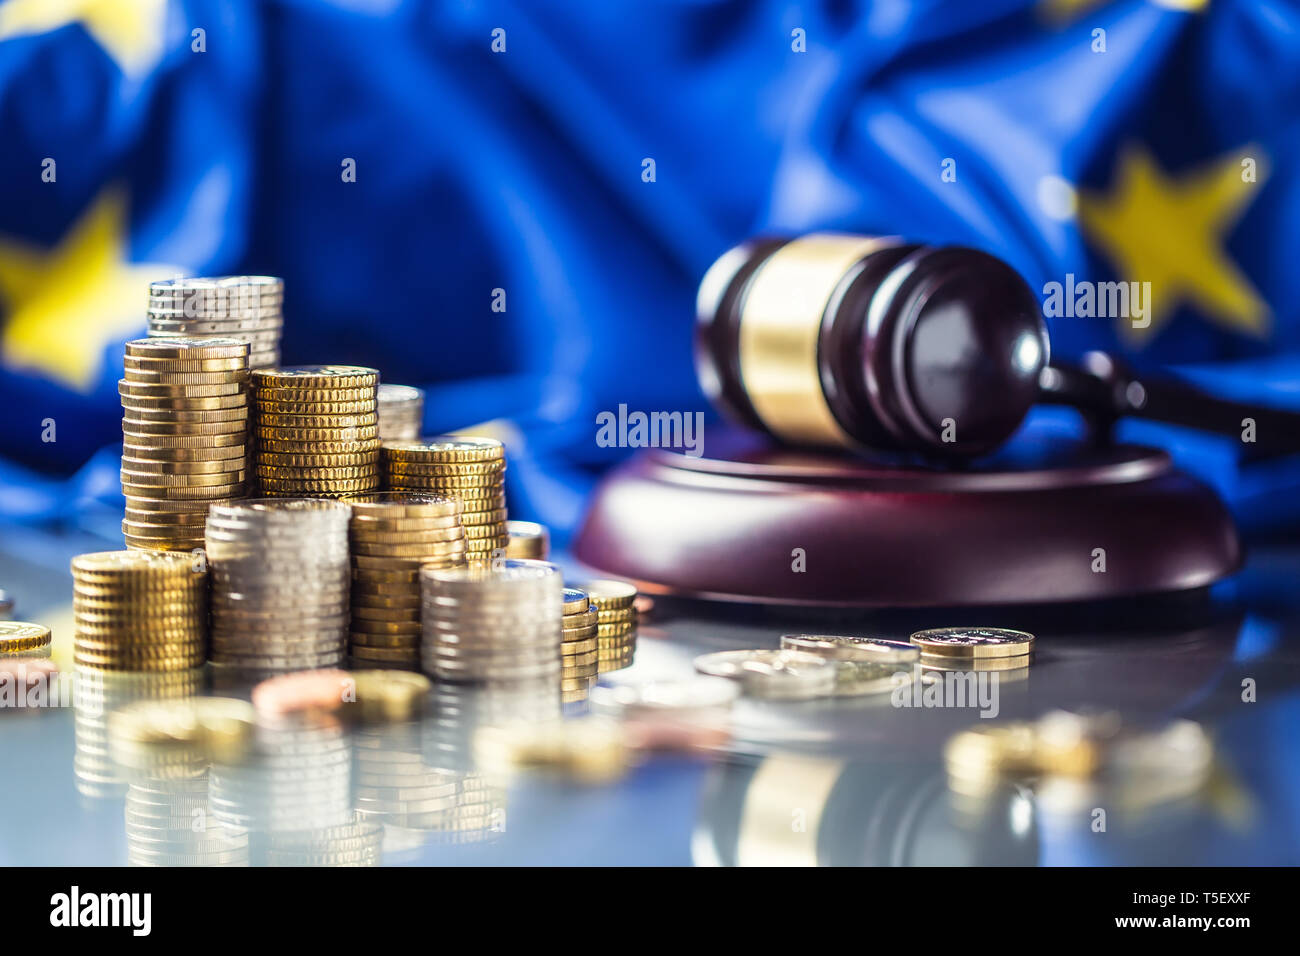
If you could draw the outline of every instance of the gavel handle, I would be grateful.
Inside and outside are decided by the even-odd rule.
[[[1300,413],[1220,398],[1176,379],[1139,377],[1106,353],[1088,352],[1079,365],[1054,364],[1044,368],[1040,376],[1040,398],[1044,403],[1068,405],[1079,409],[1092,423],[1106,430],[1119,417],[1133,416],[1243,439],[1247,426],[1244,419],[1254,420],[1254,444],[1242,442],[1251,459],[1300,453]]]

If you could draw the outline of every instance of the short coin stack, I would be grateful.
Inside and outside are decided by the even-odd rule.
[[[13,621],[0,621],[0,658],[47,658],[51,656],[52,641],[50,629],[39,624]]]
[[[497,566],[442,569],[422,568],[423,628],[422,665],[425,673],[442,680],[466,682],[540,680],[558,677],[561,671],[560,649],[563,590],[558,568],[543,562],[509,559]]]
[[[348,531],[350,508],[339,502],[311,499],[254,499],[212,507],[205,539],[212,580],[212,661],[254,674],[338,666],[346,651],[349,616],[349,564]]]
[[[1035,637],[1024,631],[999,628],[967,627],[949,627],[917,631],[910,636],[910,642],[920,649],[920,662],[923,670],[930,673],[948,671],[973,672],[1000,672],[999,680],[1004,682],[1027,678]]]
[[[585,700],[598,675],[598,610],[590,601],[586,591],[565,587],[563,594],[561,695],[563,702],[568,703]]]
[[[156,672],[184,670],[202,665],[206,658],[208,582],[204,565],[190,554],[160,551],[122,551],[82,554],[70,562],[74,583],[74,660],[79,666],[113,671]]]
[[[508,538],[505,557],[512,558],[546,560],[549,555],[549,532],[546,526],[536,522],[520,521],[506,521]]]
[[[265,276],[228,276],[212,278],[205,277],[165,280],[151,283],[148,316],[148,333],[151,338],[183,336],[233,338],[249,343],[249,368],[278,366],[280,361],[280,342],[282,331],[283,280]]]
[[[598,609],[598,636],[599,672],[604,673],[628,667],[633,663],[636,645],[638,618],[634,604],[637,594],[636,588],[629,583],[615,580],[599,580],[579,585]]]
[[[424,398],[424,390],[410,386],[389,384],[381,384],[378,389],[378,427],[381,440],[414,440],[418,438],[422,429]]]
[[[440,436],[418,441],[385,441],[382,450],[387,487],[392,490],[413,491],[456,496],[462,501],[462,519],[468,541],[467,557],[470,564],[487,564],[496,549],[505,549],[507,541],[504,479],[505,467],[504,446],[494,439],[452,436]]]
[[[127,548],[188,551],[202,546],[204,516],[210,503],[242,497],[245,491],[249,402],[248,344],[233,339],[175,337],[141,339],[125,343],[124,377],[118,384],[124,410],[121,482],[127,505],[122,527]]]
[[[254,388],[254,427],[256,475],[261,493],[268,496],[333,498],[375,490],[380,486],[377,399],[378,371],[366,367],[326,365],[257,370],[251,375]]]
[[[365,666],[419,670],[422,627],[420,567],[450,568],[465,565],[466,537],[459,518],[460,504],[457,498],[408,492],[381,492],[343,499],[352,509],[350,533],[351,541],[352,583],[350,651],[353,662]]]

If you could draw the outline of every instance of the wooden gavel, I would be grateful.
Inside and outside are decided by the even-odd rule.
[[[702,387],[715,407],[729,418],[790,444],[909,451],[948,461],[973,458],[994,451],[1010,437],[1036,401],[1078,408],[1102,439],[1116,419],[1130,415],[1238,437],[1253,420],[1252,457],[1300,452],[1300,413],[1221,399],[1176,380],[1137,377],[1106,353],[1088,353],[1078,365],[1051,363],[1048,335],[1037,298],[1018,272],[994,256],[966,247],[908,244],[897,239],[824,233],[791,239],[753,239],[728,250],[712,265],[701,282],[697,303],[696,368]]]

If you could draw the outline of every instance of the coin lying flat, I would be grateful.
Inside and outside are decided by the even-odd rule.
[[[48,648],[51,642],[51,630],[39,624],[13,621],[0,621],[0,654],[11,654],[31,652]]]
[[[837,670],[831,661],[816,655],[777,649],[755,649],[719,652],[698,656],[693,663],[696,670],[709,676],[739,680],[746,694],[771,699],[809,699],[829,696],[834,693]]]
[[[421,674],[395,670],[353,670],[350,675],[355,684],[356,702],[360,709],[362,719],[372,721],[406,721],[418,717],[424,710],[433,686],[431,681]]]
[[[201,762],[238,760],[252,740],[255,710],[246,701],[216,697],[196,697],[184,700],[162,701],[146,700],[133,703],[109,715],[108,726],[115,759],[129,766],[139,766],[148,762],[145,758],[150,754],[156,759],[166,750],[193,752]]]
[[[1035,640],[1034,635],[1021,631],[996,628],[966,627],[950,627],[919,631],[911,635],[910,641],[919,647],[923,655],[935,657],[974,659],[1004,658],[1022,656],[1031,652]]]
[[[817,654],[836,660],[883,664],[906,665],[918,662],[921,650],[916,646],[906,643],[851,636],[797,634],[781,636],[781,648]]]

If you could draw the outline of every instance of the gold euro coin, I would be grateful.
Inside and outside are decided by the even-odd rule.
[[[601,579],[578,585],[582,590],[586,591],[593,602],[597,604],[602,612],[632,607],[637,595],[637,589],[630,583],[612,579]]]
[[[453,436],[438,436],[433,438],[414,441],[392,441],[384,443],[384,450],[390,460],[418,460],[434,462],[485,462],[504,458],[504,445],[496,439]]]
[[[976,660],[1025,656],[1032,651],[1035,638],[1032,634],[1021,631],[998,628],[968,627],[950,627],[919,631],[911,635],[910,642],[918,646],[923,656]]]

